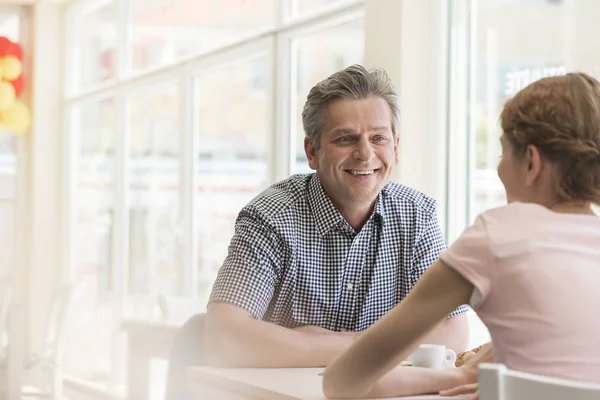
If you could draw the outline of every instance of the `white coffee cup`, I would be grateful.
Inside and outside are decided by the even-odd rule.
[[[435,369],[439,369],[443,367],[450,368],[454,367],[456,359],[456,353],[451,349],[447,349],[444,345],[426,344],[422,344],[411,354],[410,359],[412,365],[414,366]]]

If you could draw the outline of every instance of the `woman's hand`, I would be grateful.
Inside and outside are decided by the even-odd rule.
[[[490,363],[494,361],[494,351],[492,342],[488,342],[481,347],[464,365],[459,368],[465,375],[467,381],[472,383],[458,386],[454,388],[440,391],[440,396],[453,396],[461,394],[468,394],[473,393],[473,396],[469,397],[469,400],[478,400],[478,385],[477,381],[478,375],[478,368],[480,363]]]
[[[462,385],[454,388],[440,391],[439,394],[441,396],[453,396],[463,394],[468,394],[473,393],[473,396],[469,397],[468,400],[479,400],[478,393],[478,383],[472,383],[470,384]]]

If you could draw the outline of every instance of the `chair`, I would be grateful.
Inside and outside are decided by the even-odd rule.
[[[187,368],[190,366],[199,366],[204,364],[204,341],[205,313],[195,314],[183,324],[174,338],[169,358],[166,393],[165,400],[186,400],[190,398],[187,392]]]
[[[480,364],[479,369],[479,400],[529,400],[533,399],[556,400],[600,400],[600,385],[542,376],[533,374],[510,370],[504,364]]]

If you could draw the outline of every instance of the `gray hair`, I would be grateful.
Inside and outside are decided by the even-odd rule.
[[[384,69],[374,69],[368,70],[360,65],[352,65],[343,70],[337,72],[318,83],[310,90],[302,114],[302,121],[305,135],[311,142],[314,149],[319,149],[324,119],[323,112],[328,105],[337,100],[344,99],[350,99],[359,100],[371,97],[379,97],[385,100],[391,109],[392,117],[391,126],[394,138],[397,134],[397,128],[399,124],[400,110],[398,93]]]

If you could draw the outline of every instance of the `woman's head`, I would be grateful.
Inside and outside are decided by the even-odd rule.
[[[500,117],[503,134],[501,139],[503,151],[502,159],[498,167],[498,173],[505,187],[508,201],[533,202],[548,206],[566,203],[600,203],[600,83],[595,79],[583,73],[570,73],[565,75],[544,78],[529,85],[507,102]]]

